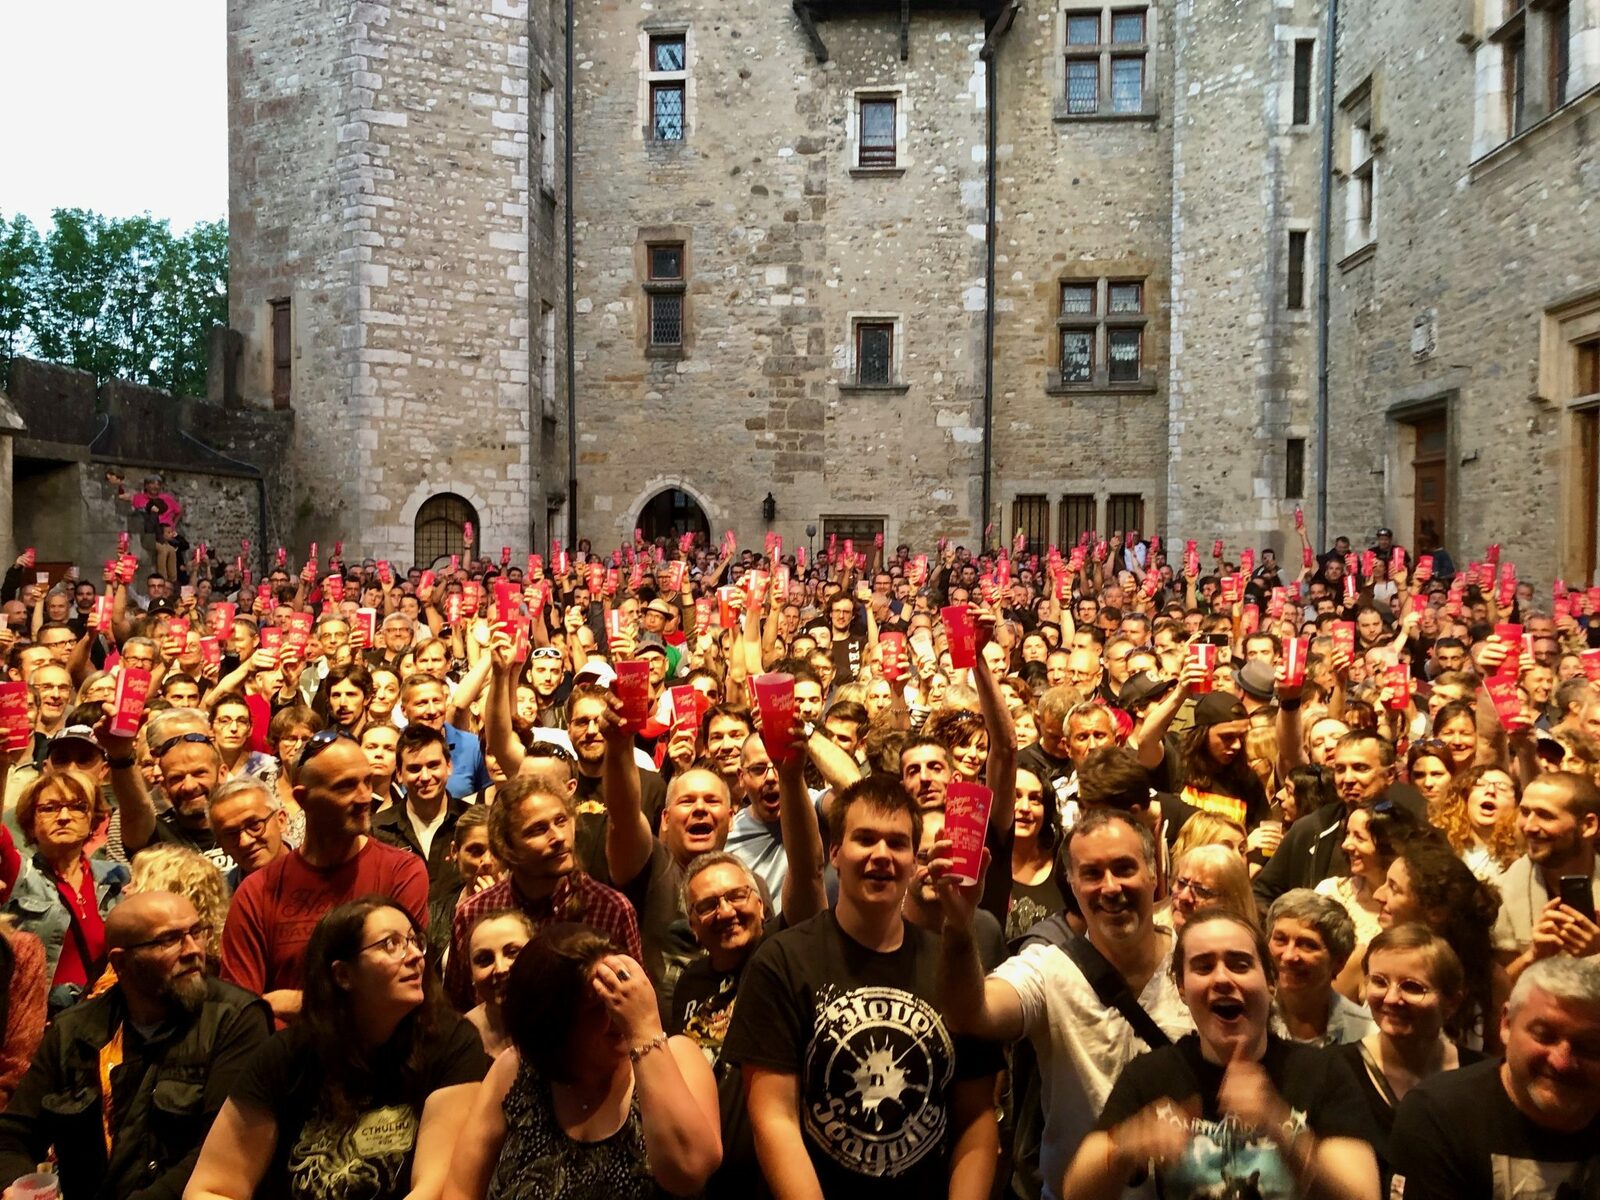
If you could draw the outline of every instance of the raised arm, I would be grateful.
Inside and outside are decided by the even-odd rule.
[[[787,870],[782,889],[783,912],[789,924],[793,925],[818,913],[828,906],[824,883],[824,851],[817,816],[804,781],[804,771],[809,742],[797,727],[789,755],[776,765],[779,782],[780,808],[780,835],[787,862]],[[828,740],[815,732],[810,740]]]
[[[990,816],[990,825],[1000,831],[1011,830],[1014,820],[1017,749],[1014,722],[984,655],[979,653],[972,673],[982,716],[988,736],[989,748],[985,776],[993,795]],[[974,615],[979,625],[981,642],[993,636],[996,618],[992,612],[979,612]]]
[[[485,733],[489,751],[507,776],[515,779],[526,756],[525,750],[515,732],[513,723],[515,662],[511,635],[503,630],[491,632],[490,653],[486,656],[491,662],[490,688],[484,711]]]
[[[606,857],[613,885],[622,889],[638,877],[648,863],[654,847],[654,837],[643,811],[640,778],[633,752],[633,731],[621,719],[621,700],[609,695],[607,711],[602,715],[602,731],[606,744],[602,770],[602,796],[606,811]]]
[[[939,1006],[951,1031],[998,1041],[1014,1041],[1026,1032],[1021,998],[1010,982],[985,978],[973,930],[980,885],[964,886],[949,875],[951,842],[942,840],[935,843],[929,869],[939,890],[945,919],[937,974]]]

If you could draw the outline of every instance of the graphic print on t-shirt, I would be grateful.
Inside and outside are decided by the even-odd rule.
[[[737,976],[730,974],[721,981],[717,989],[712,995],[690,1004],[684,1011],[683,1035],[688,1037],[699,1047],[711,1066],[716,1067],[720,1058],[722,1046],[731,1022],[736,994]]]
[[[954,1045],[935,1008],[912,993],[893,987],[866,987],[844,990],[828,985],[819,990],[816,1022],[806,1051],[805,1132],[823,1152],[845,1169],[867,1176],[898,1176],[942,1145],[948,1120],[943,1098],[954,1071]]]
[[[1578,1162],[1544,1162],[1492,1153],[1490,1161],[1493,1184],[1492,1200],[1589,1200],[1600,1195],[1600,1165],[1594,1157]]]
[[[1182,1156],[1162,1174],[1164,1200],[1296,1200],[1300,1193],[1275,1141],[1257,1136],[1230,1117],[1219,1121],[1192,1119],[1170,1101],[1165,1101],[1157,1108],[1159,1118],[1188,1128],[1189,1142]],[[1291,1139],[1307,1127],[1306,1113],[1293,1109],[1286,1129]]]
[[[393,1105],[362,1112],[351,1126],[330,1122],[319,1113],[306,1123],[287,1160],[293,1195],[308,1200],[378,1200],[382,1197],[403,1195],[409,1185],[401,1178],[416,1140],[419,1120],[410,1105]]]

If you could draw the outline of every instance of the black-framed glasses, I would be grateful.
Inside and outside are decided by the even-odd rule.
[[[196,731],[178,735],[164,741],[154,748],[153,755],[158,759],[182,743],[213,745],[213,740],[210,734]]]
[[[245,835],[258,840],[263,836],[270,822],[278,813],[274,812],[266,815],[246,819],[235,829],[215,829],[214,831],[218,838],[225,837],[239,838]]]
[[[413,930],[403,933],[393,932],[380,939],[361,947],[361,952],[376,950],[384,957],[395,962],[402,961],[410,950],[420,954],[425,953],[426,945],[422,937]]]
[[[705,897],[692,905],[691,911],[699,918],[706,919],[718,912],[725,901],[732,907],[736,908],[749,900],[754,893],[754,889],[748,885],[740,885],[714,896]]]
[[[311,736],[301,750],[296,766],[297,771],[303,768],[322,751],[338,740],[345,739],[359,746],[357,739],[343,729],[324,729]]]
[[[213,931],[211,924],[202,921],[183,929],[174,930],[150,939],[124,947],[125,950],[153,948],[165,951],[180,947],[187,940],[192,938],[203,948],[209,940]]]

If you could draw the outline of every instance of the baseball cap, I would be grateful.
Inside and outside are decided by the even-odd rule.
[[[1378,537],[1393,537],[1393,530],[1387,527],[1382,527],[1377,530],[1376,535]]]
[[[48,745],[51,750],[59,744],[75,741],[86,743],[102,754],[105,750],[100,745],[91,726],[85,725],[68,725],[54,732],[48,739]]]
[[[574,675],[574,683],[591,681],[603,688],[610,688],[616,679],[616,674],[611,665],[602,659],[590,658],[584,664]]]
[[[658,654],[670,660],[671,657],[664,642],[659,636],[652,634],[644,634],[636,642],[634,652],[636,657],[649,653]]]
[[[1202,697],[1195,706],[1193,723],[1195,727],[1209,727],[1219,724],[1247,720],[1247,715],[1242,704],[1237,697],[1225,692],[1212,692]]]
[[[1141,671],[1130,676],[1124,683],[1119,691],[1117,698],[1118,706],[1125,711],[1131,711],[1164,695],[1176,685],[1176,680],[1162,678],[1151,671]]]

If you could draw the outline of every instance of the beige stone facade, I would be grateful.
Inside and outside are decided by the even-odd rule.
[[[347,25],[298,0],[231,0],[234,323],[247,335],[242,377],[258,403],[272,402],[272,300],[291,295],[300,529],[343,531],[406,558],[422,501],[447,491],[476,505],[487,545],[541,543],[570,519],[599,545],[698,518],[753,545],[771,528],[791,543],[883,531],[890,543],[1030,530],[1040,542],[1119,527],[1284,547],[1297,503],[1316,521],[1318,264],[1327,14],[1322,0],[1036,0],[910,5],[771,0],[573,1],[572,291],[565,290],[564,2],[493,0],[487,11],[427,3],[357,4]],[[1583,397],[1600,280],[1594,123],[1600,77],[1600,0],[1533,4],[1519,17],[1496,0],[1343,1],[1333,120],[1330,533],[1390,525],[1410,544],[1420,485],[1452,550],[1501,539],[1575,573],[1593,557],[1600,430]],[[1540,82],[1509,130],[1506,65],[1518,43],[1528,64],[1566,64],[1560,104]],[[572,513],[552,508],[565,493],[569,298],[577,463]],[[987,334],[991,138],[993,143],[993,354]],[[986,388],[992,408],[988,513],[983,510]],[[1565,498],[1559,531],[1539,510],[1556,493]]]

